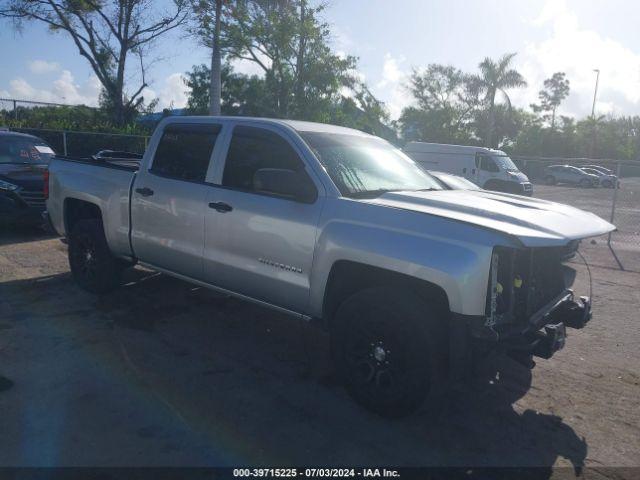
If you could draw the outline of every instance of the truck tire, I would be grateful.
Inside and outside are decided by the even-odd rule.
[[[106,240],[101,220],[95,219],[79,220],[74,226],[69,237],[68,248],[68,256],[70,268],[74,279],[81,288],[92,293],[101,294],[114,290],[120,284],[120,277],[123,267],[111,253]]]
[[[359,292],[346,299],[339,307],[333,320],[331,336],[333,361],[336,372],[352,397],[365,408],[385,417],[400,417],[412,413],[428,399],[431,408],[436,408],[446,376],[445,346],[447,338],[443,338],[443,323],[434,309],[416,295],[393,289],[374,287]]]

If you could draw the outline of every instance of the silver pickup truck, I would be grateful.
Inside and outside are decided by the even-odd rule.
[[[458,377],[477,354],[500,348],[531,365],[531,354],[547,358],[564,345],[566,327],[580,328],[591,318],[589,298],[575,298],[570,288],[576,273],[564,262],[575,254],[580,240],[612,231],[615,227],[592,214],[564,205],[520,196],[484,191],[445,190],[401,151],[380,138],[342,127],[296,121],[215,117],[180,117],[166,119],[157,127],[142,160],[53,158],[49,168],[47,210],[53,228],[68,239],[70,268],[77,283],[88,291],[103,294],[118,286],[121,271],[135,263],[308,320],[314,320],[330,331],[336,371],[354,398],[369,409],[384,415],[404,415],[434,396],[449,379]]]

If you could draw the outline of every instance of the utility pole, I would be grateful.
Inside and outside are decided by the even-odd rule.
[[[590,149],[590,153],[589,157],[593,158],[594,154],[596,138],[596,125],[595,108],[596,102],[599,83],[600,70],[598,68],[593,70],[596,74],[596,80],[593,99],[592,108],[591,118],[593,123],[592,124],[592,136]]]

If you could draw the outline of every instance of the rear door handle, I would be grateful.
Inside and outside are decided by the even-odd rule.
[[[234,209],[229,204],[222,202],[212,202],[208,204],[209,208],[211,208],[221,213],[224,213],[232,211]]]
[[[154,191],[151,189],[147,187],[143,187],[145,188],[136,188],[135,191],[139,194],[146,197],[151,196],[154,194]]]

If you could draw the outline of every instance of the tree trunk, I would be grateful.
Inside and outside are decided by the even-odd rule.
[[[220,40],[221,6],[223,0],[216,0],[216,11],[215,26],[213,36],[213,41],[211,63],[210,98],[209,114],[213,116],[218,116],[221,112],[221,63]]]
[[[299,41],[296,62],[296,71],[297,77],[296,82],[295,95],[296,109],[299,117],[303,118],[305,111],[305,90],[304,92],[305,72],[304,57],[306,46],[307,35],[305,26],[306,16],[306,0],[301,0],[300,5],[300,22]]]
[[[555,128],[555,120],[556,108],[555,106],[552,110],[552,119],[551,126],[552,132]]]
[[[485,146],[492,149],[492,140],[495,121],[495,98],[496,92],[492,90],[489,94],[489,112],[487,126],[487,130],[485,142]]]

